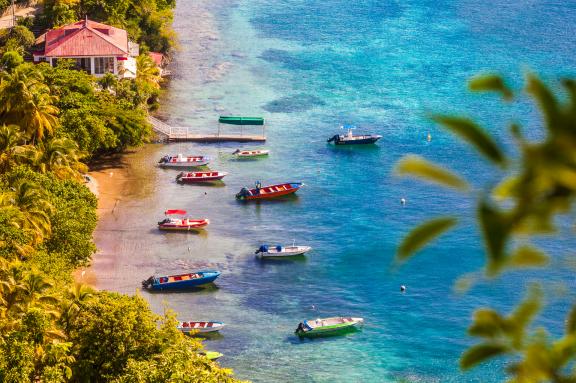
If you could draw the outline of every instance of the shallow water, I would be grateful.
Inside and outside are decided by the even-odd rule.
[[[391,267],[396,245],[409,228],[426,218],[443,213],[462,213],[471,207],[472,199],[429,185],[393,177],[392,165],[406,153],[420,154],[464,173],[476,187],[487,183],[495,170],[425,118],[429,112],[462,112],[481,119],[502,143],[509,144],[504,123],[515,117],[525,125],[527,136],[540,137],[538,117],[527,100],[505,109],[495,97],[467,94],[464,82],[472,75],[486,70],[503,72],[519,88],[523,68],[531,68],[550,80],[574,72],[576,4],[556,1],[400,1],[202,1],[180,0],[177,6],[175,24],[182,46],[175,58],[173,78],[162,110],[174,126],[195,126],[199,131],[214,132],[218,114],[266,116],[270,158],[253,161],[235,161],[230,155],[238,144],[204,145],[187,143],[151,145],[127,157],[131,182],[113,215],[101,222],[96,238],[103,252],[112,256],[113,272],[99,277],[98,286],[132,294],[148,275],[212,266],[223,272],[214,287],[196,293],[143,294],[160,313],[165,305],[178,311],[181,319],[225,321],[228,325],[221,335],[205,342],[207,347],[224,353],[221,364],[233,368],[238,376],[258,382],[384,382],[405,379],[416,382],[489,382],[502,381],[498,361],[463,375],[458,370],[458,355],[473,342],[464,333],[474,308],[485,304],[506,310],[521,297],[522,288],[539,273],[511,275],[491,283],[481,283],[464,296],[453,292],[453,283],[463,273],[477,270],[484,260],[472,218],[463,216],[459,228],[398,270]],[[231,173],[220,186],[177,185],[174,180],[178,171],[157,169],[154,164],[161,155],[178,152],[206,154],[214,158],[210,168]],[[300,341],[292,333],[302,319],[348,314],[365,318],[364,330],[341,337]],[[238,203],[233,196],[242,186],[251,186],[256,179],[266,183],[302,181],[307,185],[292,198],[259,204]],[[159,233],[155,225],[166,208],[183,208],[212,222],[205,234]],[[324,142],[345,122],[385,136],[375,147],[336,148]],[[305,259],[258,261],[252,253],[261,243],[290,243],[294,242],[315,248]],[[558,332],[572,295],[552,299],[540,321]],[[573,273],[558,262],[542,278],[574,288]],[[559,257],[568,255],[575,241],[569,236],[550,248]],[[398,292],[401,284],[408,286],[405,295]],[[402,207],[400,197],[409,201]]]

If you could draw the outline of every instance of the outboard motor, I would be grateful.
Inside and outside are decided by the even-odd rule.
[[[153,283],[154,281],[154,277],[152,276],[147,279],[143,281],[142,282],[142,287],[146,289],[150,287]]]
[[[158,221],[158,225],[160,225],[165,224],[170,222],[170,219],[169,218],[165,218],[165,219],[159,222]]]
[[[268,252],[268,246],[266,245],[261,245],[257,251],[256,250],[255,254],[264,253]]]
[[[304,326],[302,322],[300,322],[296,330],[295,331],[296,335],[297,334],[305,332]]]
[[[186,173],[182,172],[180,173],[176,176],[176,180],[177,182],[181,180],[181,179],[185,174]]]
[[[240,149],[238,149],[236,150],[231,154],[236,154],[240,153]]]
[[[247,188],[242,188],[239,193],[236,194],[236,198],[239,199],[245,199],[243,198],[249,195],[249,192]]]
[[[335,135],[326,141],[329,143],[331,142],[334,141],[338,142],[339,140],[339,135]]]
[[[162,157],[159,161],[159,163],[167,163],[169,159],[169,156],[165,155],[167,156]]]

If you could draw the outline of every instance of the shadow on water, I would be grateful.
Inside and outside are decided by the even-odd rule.
[[[220,289],[216,284],[212,283],[202,286],[197,286],[179,289],[152,290],[144,290],[149,293],[154,295],[159,294],[168,294],[172,295],[181,294],[191,293],[200,294],[205,294],[212,293]]]
[[[173,181],[177,184],[183,187],[192,187],[197,186],[201,187],[216,188],[224,187],[227,185],[222,181],[214,181],[196,182],[192,183],[186,182]]]
[[[301,256],[279,257],[263,257],[265,258],[255,256],[256,262],[255,262],[257,266],[263,268],[267,265],[287,265],[297,263],[306,263],[308,260],[306,256],[299,255]]]
[[[236,200],[238,204],[245,205],[245,206],[254,205],[258,206],[272,204],[291,203],[295,203],[299,201],[299,196],[295,193],[287,195],[281,196],[268,199],[252,200]]]
[[[344,145],[334,145],[327,143],[326,148],[331,152],[336,154],[345,155],[352,155],[366,153],[370,153],[377,152],[381,150],[380,146],[376,144]]]
[[[348,338],[354,334],[361,331],[360,329],[353,327],[348,328],[333,332],[302,337],[294,334],[285,338],[285,342],[290,343],[296,345],[303,344],[311,342],[322,342],[335,341],[339,339]]]
[[[212,341],[224,339],[224,335],[223,335],[219,332],[212,332],[210,333],[198,333],[191,335],[187,334],[188,336],[196,338],[200,338],[204,340]]]
[[[148,233],[165,236],[168,238],[172,238],[177,236],[186,235],[192,235],[197,236],[201,238],[207,238],[209,233],[205,230],[197,230],[193,229],[189,230],[168,230],[150,229]]]

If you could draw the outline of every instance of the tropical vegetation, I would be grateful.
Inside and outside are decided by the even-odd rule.
[[[533,74],[527,74],[524,91],[539,109],[542,119],[543,136],[540,140],[527,139],[518,122],[511,122],[508,128],[514,148],[505,150],[479,123],[464,117],[437,115],[432,119],[471,147],[494,168],[490,185],[479,189],[473,188],[470,181],[444,167],[417,156],[407,156],[396,165],[399,175],[415,176],[474,197],[477,201],[472,211],[465,214],[476,216],[479,230],[483,235],[486,258],[483,273],[465,274],[456,286],[463,292],[480,280],[500,278],[510,271],[527,274],[531,269],[544,269],[550,266],[552,260],[560,261],[563,256],[554,245],[554,236],[572,226],[576,192],[576,81],[564,78],[559,84],[564,92],[555,94],[541,79]],[[506,361],[506,370],[502,372],[502,380],[513,382],[575,382],[576,340],[576,305],[568,306],[563,332],[546,327],[537,318],[548,296],[537,282],[529,287],[525,298],[508,314],[489,308],[478,308],[468,331],[478,341],[462,355],[460,364],[464,371],[497,358]],[[397,261],[404,262],[440,236],[457,226],[461,219],[453,215],[434,218],[414,228],[404,239],[398,248]],[[484,75],[472,79],[469,85],[471,90],[481,92],[496,92],[506,103],[526,101],[521,95],[509,87],[500,75]]]
[[[146,54],[138,58],[140,73],[135,80],[119,80],[108,75],[99,80],[81,71],[74,70],[71,63],[63,60],[54,68],[45,63],[36,65],[24,62],[23,55],[33,42],[30,31],[23,25],[0,33],[0,382],[236,382],[230,370],[224,369],[202,355],[201,341],[183,335],[176,328],[175,315],[169,311],[161,315],[154,314],[142,297],[100,291],[75,283],[72,273],[80,267],[89,265],[96,249],[92,237],[97,221],[97,200],[83,182],[89,160],[147,142],[152,132],[146,118],[148,109],[155,106],[159,92],[158,70]],[[154,2],[137,5],[131,1],[123,13],[116,13],[114,4],[82,2],[47,3],[47,9],[63,19],[67,16],[66,9],[81,13],[93,12],[120,25],[128,25],[148,47],[167,49],[162,38],[152,38],[150,24],[163,29],[173,3],[159,3],[166,15],[154,13],[157,6]]]

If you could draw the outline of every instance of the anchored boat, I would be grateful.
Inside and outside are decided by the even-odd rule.
[[[211,159],[207,156],[185,156],[181,154],[171,156],[167,155],[161,158],[158,163],[160,167],[169,168],[187,168],[203,166],[208,164]]]
[[[221,273],[215,270],[202,270],[199,271],[183,274],[155,277],[157,276],[152,276],[142,282],[143,288],[150,290],[180,290],[199,286],[213,282]]]
[[[195,219],[182,217],[180,218],[167,217],[162,221],[158,222],[158,227],[160,230],[175,231],[182,231],[201,230],[208,226],[210,222],[209,219],[205,218]],[[187,212],[184,210],[166,210],[164,215],[179,215],[184,216]]]
[[[267,186],[262,187],[258,181],[255,188],[253,189],[242,188],[239,193],[236,194],[236,198],[239,200],[254,200],[275,198],[278,197],[294,193],[300,189],[305,184],[296,182],[294,183],[289,183],[279,184]]]
[[[341,334],[354,329],[361,325],[364,321],[363,318],[345,317],[333,317],[329,318],[320,318],[313,320],[306,320],[298,325],[295,334],[301,337],[336,335]]]
[[[353,135],[352,130],[356,128],[352,126],[342,126],[348,129],[347,134],[335,135],[326,141],[329,143],[333,141],[335,145],[347,145],[368,144],[372,144],[379,140],[382,136],[377,134],[359,135]]]
[[[265,258],[289,257],[296,256],[301,256],[312,249],[311,247],[307,246],[296,246],[294,245],[285,247],[280,245],[273,247],[266,245],[262,245],[254,252],[258,257]]]
[[[177,175],[176,181],[182,183],[192,183],[209,182],[221,180],[229,173],[217,171],[204,171],[202,172],[183,172]]]
[[[258,158],[268,156],[270,151],[268,150],[243,150],[237,149],[236,151],[231,154],[235,155],[238,158],[245,159],[254,158]]]
[[[212,321],[204,322],[191,321],[187,322],[180,322],[177,328],[182,332],[186,334],[194,331],[200,333],[207,333],[216,332],[222,329],[226,325],[222,322],[210,322]]]

